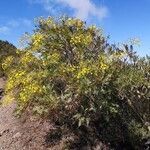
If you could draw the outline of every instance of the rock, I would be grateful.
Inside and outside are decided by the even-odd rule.
[[[0,88],[0,96],[3,94],[4,90],[5,89]]]
[[[145,145],[150,146],[150,139],[148,139],[146,143],[145,144]]]
[[[0,100],[1,100],[3,96],[0,96]]]
[[[20,138],[21,137],[21,133],[19,132],[18,132],[12,137],[15,138]]]
[[[0,132],[0,137],[4,135],[3,134],[10,132],[9,131],[9,129],[7,129],[5,130]]]
[[[145,150],[150,150],[150,139],[146,139],[148,140],[145,142]]]
[[[0,89],[0,101],[2,99],[4,90],[1,88]]]

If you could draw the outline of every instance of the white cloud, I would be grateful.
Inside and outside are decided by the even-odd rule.
[[[93,17],[97,17],[97,19],[102,19],[106,17],[107,17],[108,13],[108,11],[107,7],[103,6],[98,7],[91,1],[93,0],[54,0],[56,1],[50,0],[29,0],[30,3],[37,3],[43,5],[44,9],[49,12],[54,12],[52,11],[57,12],[57,10],[55,11],[56,7],[54,6],[59,5],[61,9],[63,5],[64,6],[68,6],[63,8],[66,9],[67,7],[72,9],[74,13],[73,15],[78,18],[86,20],[90,17],[93,16]]]
[[[58,0],[61,2],[67,5],[75,10],[75,16],[82,19],[89,19],[87,18],[91,15],[97,17],[99,18],[97,19],[102,19],[106,17],[108,12],[107,8],[103,6],[104,7],[100,6],[102,7],[98,7],[93,3],[89,0],[80,0],[80,3],[79,0]]]
[[[7,34],[10,30],[10,28],[6,26],[1,26],[0,29],[0,34]]]

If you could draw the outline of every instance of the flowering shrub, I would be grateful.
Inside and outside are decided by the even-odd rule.
[[[122,122],[128,126],[133,122],[144,125],[149,120],[148,116],[149,112],[149,90],[150,86],[149,81],[150,77],[149,73],[150,69],[150,61],[149,57],[145,58],[139,58],[132,52],[132,45],[123,45],[119,47],[108,44],[107,38],[103,36],[102,31],[94,26],[86,26],[85,22],[78,19],[68,18],[63,18],[59,20],[55,20],[51,18],[44,19],[40,18],[36,29],[33,35],[30,35],[29,45],[22,51],[18,51],[19,55],[17,62],[10,68],[13,57],[7,58],[3,65],[4,69],[8,71],[8,80],[5,89],[9,99],[16,100],[18,105],[18,111],[21,112],[30,106],[33,111],[42,115],[51,114],[55,119],[63,123],[67,120],[73,124],[78,123],[78,126],[89,126],[94,122],[103,118],[107,122],[114,118],[118,118],[122,120]],[[141,135],[141,132],[136,134]],[[7,95],[5,100],[7,101]]]

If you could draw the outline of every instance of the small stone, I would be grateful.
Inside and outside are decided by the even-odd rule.
[[[0,95],[2,95],[4,91],[1,87],[0,90]]]
[[[148,139],[146,143],[145,144],[145,145],[149,145],[150,147],[150,139]]]
[[[9,131],[9,129],[7,129],[5,130],[0,132],[0,137],[4,135],[3,134],[10,132]]]
[[[17,132],[13,137],[13,138],[17,138],[21,137],[21,133],[19,132]]]

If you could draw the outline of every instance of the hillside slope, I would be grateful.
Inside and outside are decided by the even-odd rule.
[[[47,132],[49,131],[50,127],[49,123],[45,121],[37,119],[32,117],[28,118],[27,116],[29,116],[27,114],[25,115],[20,119],[18,119],[13,116],[13,112],[15,107],[15,104],[11,104],[8,106],[0,107],[0,150],[44,150],[49,149],[47,148],[46,147],[45,138],[44,138]],[[1,78],[0,80],[0,88],[3,88],[4,84],[4,82]]]

